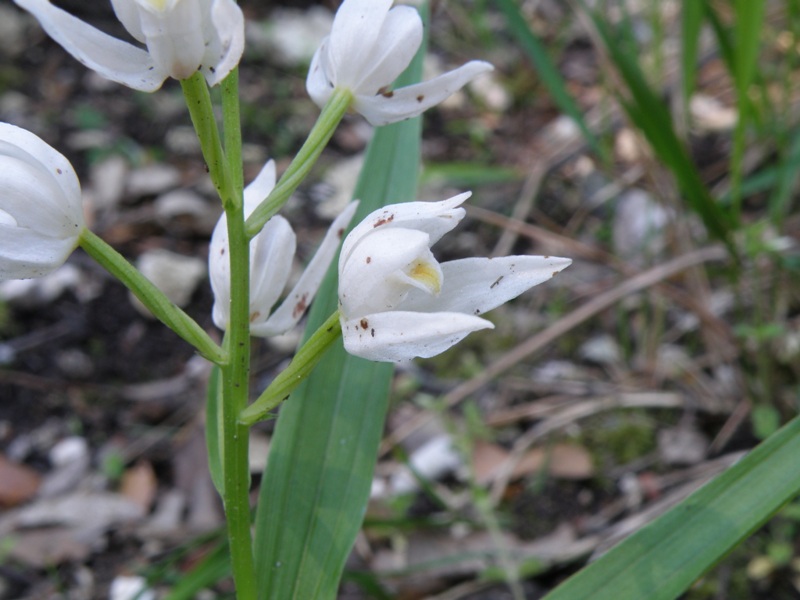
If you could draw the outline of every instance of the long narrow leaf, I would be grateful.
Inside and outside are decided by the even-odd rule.
[[[589,11],[591,17],[605,49],[616,67],[626,86],[630,97],[621,101],[633,123],[642,131],[659,158],[669,168],[690,208],[701,218],[709,234],[724,242],[735,257],[736,253],[730,237],[730,232],[734,222],[730,215],[724,211],[710,194],[687,150],[676,133],[669,110],[658,94],[653,91],[647,82],[636,59],[637,53],[630,30],[622,27],[613,31],[599,14]]]
[[[681,59],[682,99],[684,118],[688,119],[689,102],[695,89],[696,83],[700,35],[704,19],[705,12],[704,8],[705,0],[692,0],[681,4],[682,17],[681,38]]]
[[[255,549],[259,573],[258,585],[263,600],[311,600],[335,598],[345,562],[361,525],[368,499],[377,452],[383,430],[393,369],[391,365],[366,361],[346,354],[340,344],[327,353],[313,374],[292,395],[280,412],[258,504]],[[419,169],[421,124],[419,118],[379,129],[371,142],[355,195],[362,201],[354,222],[386,203],[412,200],[415,196]],[[307,331],[314,331],[337,307],[335,260],[310,313]],[[423,46],[402,79],[406,84],[418,80],[421,74]]]
[[[546,596],[546,600],[671,600],[690,587],[696,580],[800,491],[800,416],[769,438],[738,463],[652,523],[628,538]]]
[[[560,110],[573,119],[580,129],[587,142],[595,153],[605,160],[609,158],[607,153],[587,125],[580,109],[568,90],[565,81],[549,56],[543,44],[529,27],[514,0],[497,0],[500,8],[506,18],[509,28],[519,44],[535,67],[542,81],[549,91]]]

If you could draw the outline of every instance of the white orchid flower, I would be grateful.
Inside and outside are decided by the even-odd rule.
[[[438,264],[430,249],[443,235],[453,229],[466,213],[460,206],[472,193],[467,192],[441,202],[414,202],[387,206],[367,216],[345,239],[338,266],[340,315],[345,349],[352,354],[375,361],[400,362],[416,357],[427,358],[443,352],[474,331],[493,327],[492,323],[478,316],[516,297],[528,289],[549,279],[571,263],[570,259],[535,256],[511,256],[499,258],[468,258]]]
[[[53,5],[47,0],[13,0],[21,7],[36,17],[44,30],[69,53],[86,66],[106,78],[136,90],[151,92],[160,88],[166,78],[186,79],[200,69],[210,85],[215,85],[227,76],[240,60],[244,45],[244,17],[235,0],[111,0],[116,16],[132,37],[145,46],[146,50],[108,35]]]
[[[251,334],[260,338],[285,333],[299,321],[318,289],[343,235],[357,207],[357,202],[351,202],[332,223],[316,253],[292,290],[274,312],[270,311],[280,297],[289,279],[296,248],[296,237],[287,220],[279,215],[272,217],[261,231],[250,241],[250,316]],[[214,229],[209,250],[209,270],[214,297],[213,320],[220,329],[227,329],[230,311],[230,265],[228,253],[227,217],[223,214]],[[244,191],[245,216],[251,214],[261,201],[269,195],[276,182],[275,161],[268,161],[256,178]]]
[[[423,25],[417,10],[408,6],[391,7],[393,0],[344,0],[335,17],[330,35],[323,42],[313,57],[306,83],[307,89],[314,102],[322,108],[336,89],[349,89],[354,96],[353,109],[364,116],[372,125],[379,126],[414,117],[447,98],[481,73],[492,70],[493,66],[487,62],[473,61],[429,81],[390,91],[389,86],[407,68],[423,40]]]
[[[79,237],[85,227],[80,184],[73,168],[66,158],[32,133],[7,123],[0,123],[0,281],[11,279],[23,279],[44,276],[63,264],[78,244]]]

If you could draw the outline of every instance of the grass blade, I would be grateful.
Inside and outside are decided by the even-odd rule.
[[[545,600],[637,600],[643,598],[650,600],[666,600],[675,598],[800,491],[800,420],[799,416],[773,435],[735,465],[655,521],[631,536],[547,595]]]
[[[610,159],[609,155],[589,128],[584,120],[582,112],[568,90],[565,82],[559,71],[550,58],[543,44],[529,27],[514,0],[497,0],[499,6],[505,17],[512,34],[533,64],[556,104],[561,111],[573,119],[580,129],[592,150],[606,162]]]
[[[629,98],[620,98],[622,104],[632,122],[642,131],[658,157],[670,170],[675,178],[679,189],[690,207],[701,219],[710,235],[724,242],[733,256],[737,254],[730,238],[730,232],[735,223],[729,213],[725,212],[710,194],[688,152],[676,133],[670,112],[660,96],[651,89],[636,59],[638,50],[629,27],[622,26],[613,30],[598,13],[588,12],[599,35],[600,40],[627,87]]]
[[[681,8],[682,13],[681,34],[681,74],[683,115],[688,124],[689,110],[689,103],[695,89],[696,83],[700,35],[704,19],[705,12],[704,5],[706,0],[697,0],[682,3]]]
[[[732,73],[735,83],[737,99],[738,118],[733,137],[733,149],[731,157],[731,187],[735,210],[739,212],[741,208],[742,198],[740,189],[743,176],[743,162],[747,140],[747,128],[753,116],[749,94],[751,84],[754,80],[766,3],[752,0],[735,0],[735,22],[734,69]]]
[[[255,553],[261,567],[258,584],[263,599],[306,600],[335,598],[346,559],[361,525],[371,485],[372,475],[386,415],[393,365],[370,362],[346,354],[338,343],[322,360],[312,376],[301,385],[283,407],[279,416],[259,499],[256,526]],[[421,121],[417,118],[378,129],[370,145],[355,195],[361,202],[355,222],[386,203],[414,200],[419,170]],[[309,314],[307,331],[312,332],[337,308],[335,260]],[[402,79],[407,83],[418,80],[421,74],[424,45]]]

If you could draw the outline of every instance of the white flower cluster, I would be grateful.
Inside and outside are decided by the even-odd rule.
[[[440,202],[391,205],[371,214],[346,237],[339,262],[340,312],[345,348],[353,354],[377,361],[400,361],[439,354],[471,332],[493,326],[480,315],[544,281],[570,264],[568,259],[531,256],[472,258],[439,264],[429,249],[465,215],[461,205],[468,193]],[[75,58],[104,77],[137,90],[154,92],[169,77],[183,80],[201,71],[210,86],[221,82],[239,63],[244,47],[244,17],[235,0],[110,0],[117,18],[140,46],[111,37],[45,0],[13,0],[36,17],[46,32]],[[393,90],[390,85],[406,69],[422,42],[423,26],[418,11],[408,6],[392,6],[394,0],[344,0],[333,22],[332,30],[313,57],[306,83],[311,98],[322,107],[336,90],[350,92],[352,108],[376,126],[414,117],[447,98],[479,74],[493,69],[490,64],[475,60],[429,81]],[[0,124],[0,279],[43,276],[63,263],[78,243],[84,226],[79,181],[68,161],[39,138],[12,125]],[[269,336],[285,332],[296,324],[315,294],[358,205],[352,202],[331,226],[315,257],[281,305],[272,311],[287,284],[295,252],[295,234],[282,216],[274,216],[250,242],[250,319],[252,335]],[[231,295],[227,221],[224,214],[214,230],[210,246],[209,267],[215,299],[212,318],[220,329],[228,326]],[[275,165],[271,160],[244,193],[245,215],[251,214],[276,186]]]

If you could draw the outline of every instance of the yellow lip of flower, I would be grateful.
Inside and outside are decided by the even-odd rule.
[[[411,266],[407,273],[409,277],[419,283],[421,287],[433,294],[438,295],[441,290],[442,281],[440,270],[435,265],[428,262],[419,261],[415,261]]]
[[[143,2],[151,7],[157,11],[163,12],[173,7],[176,2],[172,2],[171,0],[142,0]]]

